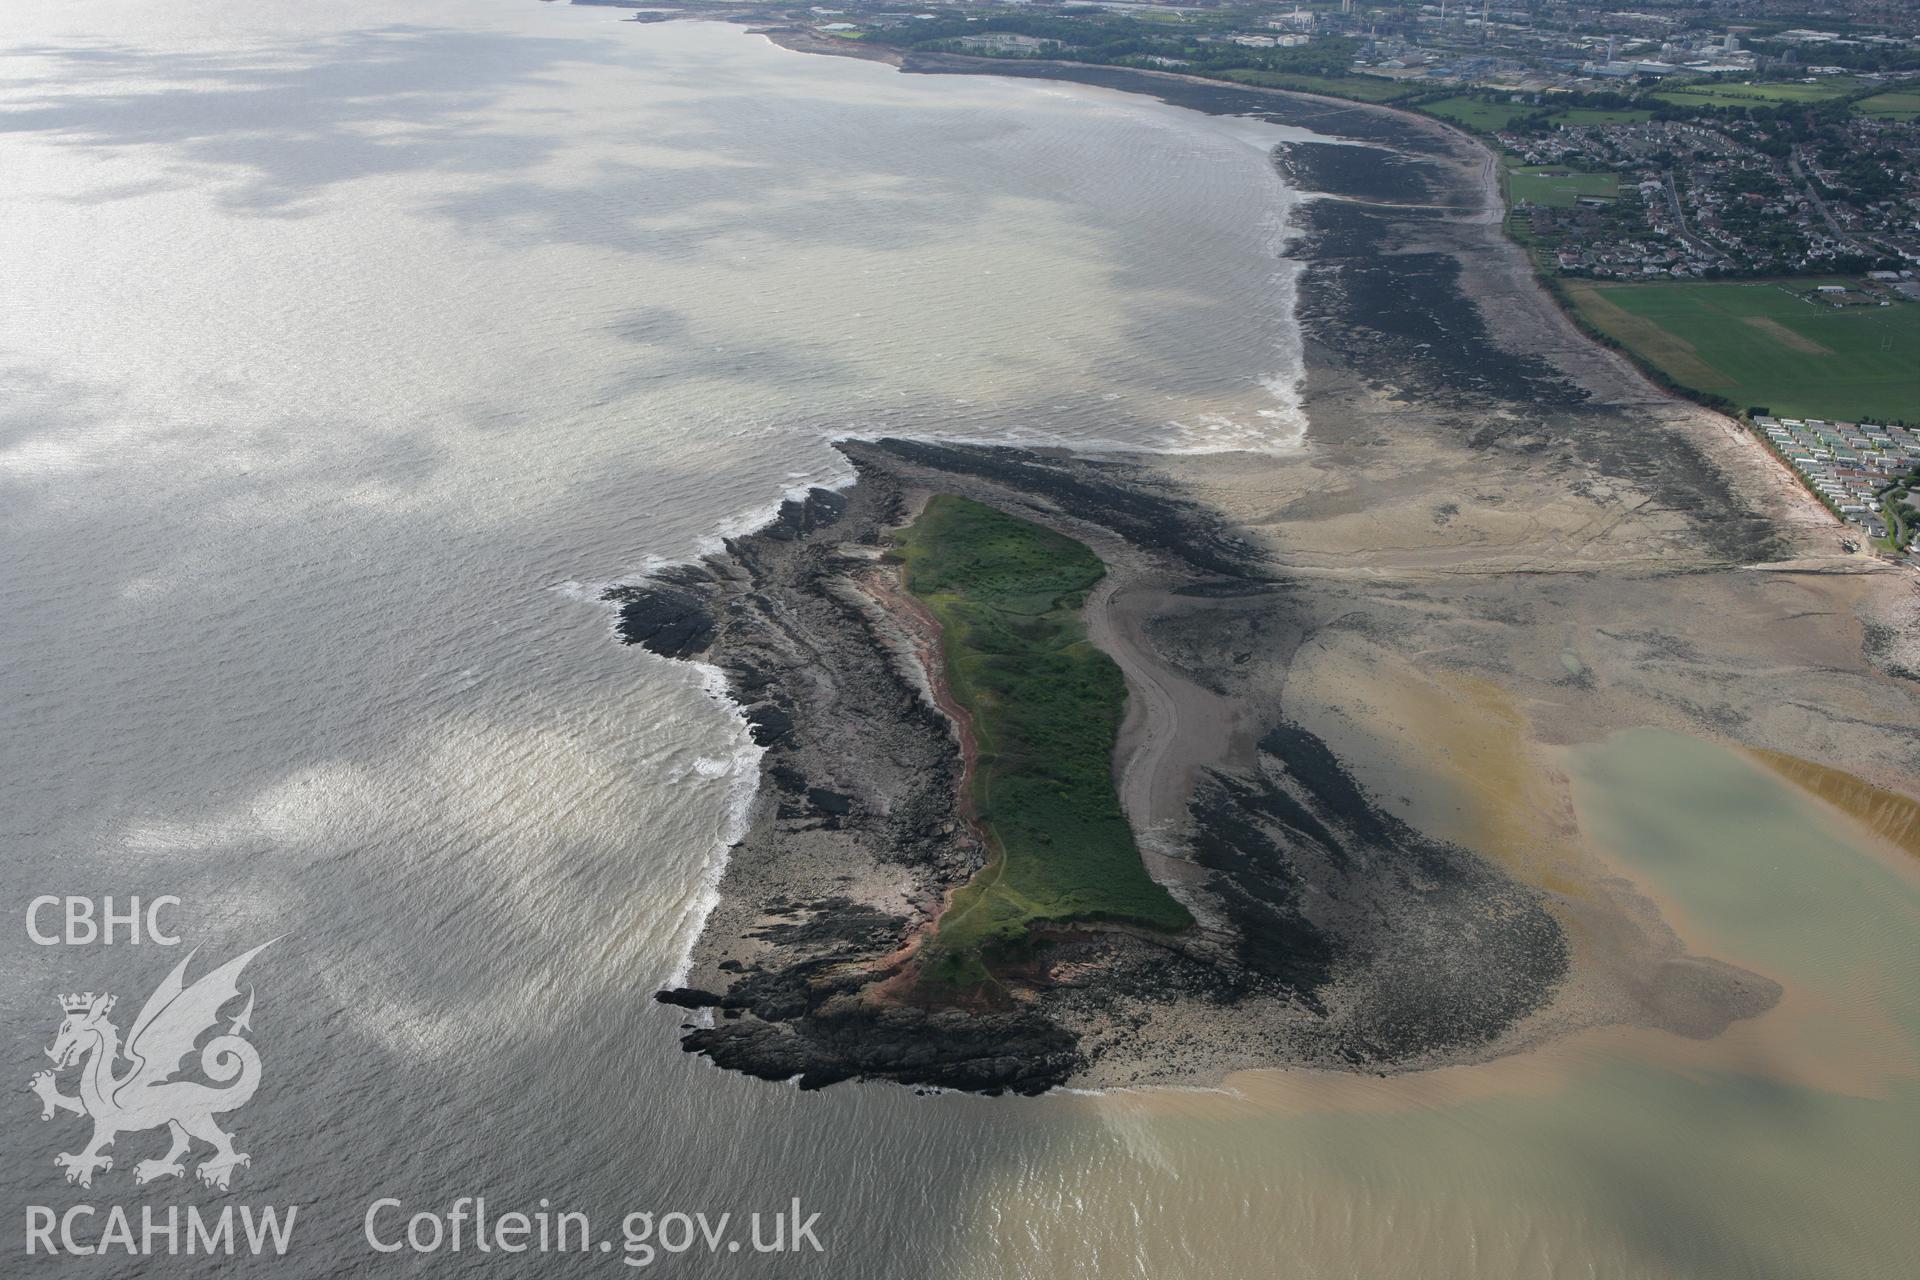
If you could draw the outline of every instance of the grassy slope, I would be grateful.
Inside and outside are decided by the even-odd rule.
[[[1788,416],[1920,419],[1920,305],[1830,307],[1805,301],[1776,284],[1736,282],[1657,283],[1618,285],[1566,281],[1567,292],[1586,321],[1642,355],[1684,386],[1725,396],[1740,406],[1761,405]],[[1817,281],[1794,282],[1807,290]]]
[[[1115,791],[1111,761],[1127,693],[1118,665],[1087,641],[1080,610],[1106,568],[1086,545],[971,501],[940,494],[900,539],[906,586],[941,622],[947,676],[954,698],[971,713],[979,752],[972,797],[991,844],[991,864],[957,894],[929,948],[923,977],[934,982],[971,986],[986,977],[981,956],[1016,951],[1034,923],[1098,919],[1176,930],[1192,922],[1186,910],[1147,875]]]

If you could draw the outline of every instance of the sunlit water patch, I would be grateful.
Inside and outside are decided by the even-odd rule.
[[[1657,834],[1685,857],[1642,869],[1715,934],[1716,953],[1833,1000],[1831,1014],[1880,1055],[1868,1089],[1817,1089],[1796,1075],[1672,1067],[1633,1053],[1413,1106],[1384,1083],[1380,1106],[1208,1095],[987,1100],[845,1086],[814,1095],[716,1072],[676,1049],[677,1017],[649,1000],[683,957],[753,770],[745,732],[700,675],[612,645],[594,586],[696,552],[797,486],[845,479],[831,435],[892,433],[1174,448],[1288,447],[1301,433],[1284,188],[1266,154],[1285,131],[1059,84],[900,76],[884,66],[790,54],[728,26],[620,24],[612,11],[507,1],[248,5],[14,4],[0,14],[0,245],[10,272],[0,307],[0,613],[9,901],[35,893],[181,895],[180,930],[215,956],[285,933],[254,971],[269,1074],[244,1123],[246,1199],[302,1204],[302,1239],[280,1274],[330,1276],[361,1267],[360,1216],[373,1195],[528,1205],[547,1195],[610,1222],[632,1208],[743,1211],[803,1200],[823,1214],[832,1276],[1007,1275],[1500,1275],[1864,1275],[1912,1244],[1912,1215],[1894,1204],[1913,1110],[1900,1050],[1913,1025],[1893,920],[1911,905],[1836,838],[1740,866],[1759,885],[1818,898],[1787,942],[1760,937],[1767,901],[1717,911],[1711,847],[1669,781],[1592,782],[1596,813],[1646,790],[1653,816],[1621,814],[1623,858]],[[8,932],[0,1002],[23,1079],[58,1020],[54,992],[108,988],[137,1001],[160,971],[142,948],[48,951]],[[34,1123],[26,1094],[0,1139],[0,1219],[85,1198],[51,1170],[72,1129]],[[189,1262],[153,1260],[118,1274],[190,1275]]]

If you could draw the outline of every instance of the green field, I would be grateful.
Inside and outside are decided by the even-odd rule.
[[[1605,109],[1556,106],[1550,101],[1540,106],[1530,102],[1514,103],[1508,101],[1490,102],[1468,95],[1455,95],[1420,104],[1418,109],[1480,132],[1491,132],[1509,127],[1517,118],[1544,113],[1554,122],[1575,125],[1588,125],[1644,122],[1652,118],[1652,111],[1643,109]]]
[[[1608,173],[1580,173],[1553,166],[1522,166],[1509,169],[1507,173],[1508,189],[1513,202],[1527,200],[1537,205],[1563,208],[1572,207],[1580,196],[1618,197],[1619,183],[1616,175]]]
[[[1382,78],[1362,75],[1335,77],[1248,68],[1236,68],[1220,72],[1220,78],[1262,87],[1287,89],[1372,102],[1387,102],[1414,92],[1414,87]]]
[[[898,542],[906,588],[939,619],[948,685],[956,701],[969,712],[978,751],[970,798],[989,843],[990,863],[954,896],[924,954],[920,980],[939,986],[976,987],[991,981],[990,963],[1019,954],[1036,923],[1084,920],[1123,921],[1172,931],[1192,923],[1186,910],[1147,875],[1112,781],[1112,759],[1126,698],[1125,682],[1115,662],[1088,641],[1080,611],[1106,569],[1086,545],[967,499],[938,494]]]
[[[1860,100],[1854,104],[1854,111],[1860,114],[1904,120],[1920,119],[1920,91],[1890,91]]]
[[[1517,104],[1506,102],[1489,102],[1467,96],[1457,95],[1420,104],[1420,110],[1482,132],[1490,132],[1508,127],[1514,119],[1536,113],[1543,109],[1527,104]]]
[[[1821,281],[1797,280],[1790,282],[1722,282],[1619,284],[1567,281],[1566,289],[1581,317],[1688,388],[1726,397],[1742,408],[1758,405],[1787,416],[1920,420],[1920,303],[1834,307],[1800,297]]]
[[[1552,119],[1570,125],[1592,125],[1641,123],[1652,119],[1652,111],[1643,109],[1620,109],[1573,108],[1560,112],[1556,112]]]
[[[1844,96],[1860,87],[1851,77],[1832,77],[1810,84],[1796,82],[1737,84],[1704,84],[1656,92],[1654,97],[1676,105],[1689,106],[1709,105],[1720,106],[1774,106],[1784,103],[1821,102]]]

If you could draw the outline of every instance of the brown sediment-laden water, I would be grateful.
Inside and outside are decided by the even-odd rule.
[[[1498,237],[1474,145],[1392,112],[1124,74],[930,75],[788,52],[734,27],[523,1],[200,5],[7,6],[0,204],[16,241],[0,343],[10,892],[180,896],[176,927],[208,956],[286,936],[252,968],[266,1082],[240,1118],[235,1198],[301,1204],[283,1276],[328,1277],[381,1265],[358,1242],[371,1197],[523,1210],[557,1194],[609,1230],[631,1211],[817,1209],[833,1277],[1353,1275],[1476,1280],[1492,1271],[1655,1277],[1904,1277],[1914,1256],[1912,897],[1898,858],[1832,794],[1810,799],[1741,752],[1781,751],[1901,797],[1915,794],[1911,591],[1798,506],[1725,423],[1664,398],[1563,327]],[[756,1010],[661,1006],[659,989],[733,990],[767,957],[878,952],[977,864],[953,831],[955,740],[872,598],[834,585],[877,564],[837,543],[907,517],[861,504],[936,482],[1059,524],[1117,568],[1088,625],[1161,694],[1123,735],[1118,784],[1154,872],[1216,914],[1176,949],[1096,929],[1061,938],[1039,999],[979,1011],[967,1093],[848,1079],[806,1092],[681,1051],[686,1036],[807,1023],[817,972],[750,988]],[[168,967],[149,947],[39,948],[13,929],[3,995],[23,1063],[50,1040],[58,992],[108,989],[133,1005]],[[128,1199],[138,1146],[91,1191],[59,1181],[75,1119],[39,1123],[28,1094],[0,1137],[0,1212]],[[655,636],[672,648],[787,645],[774,681],[613,643],[607,587],[685,593]],[[839,686],[892,700],[793,762],[818,700]],[[727,891],[752,874],[842,866],[856,838],[871,864],[821,874],[782,902]],[[142,1277],[199,1275],[197,1258],[140,1259]]]

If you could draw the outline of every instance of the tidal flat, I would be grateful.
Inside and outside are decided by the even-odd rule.
[[[895,440],[840,445],[861,477],[851,489],[796,500],[769,526],[666,582],[620,588],[627,638],[667,653],[690,625],[701,643],[677,654],[717,664],[764,746],[768,790],[730,861],[687,982],[661,999],[703,1013],[683,1042],[725,1066],[817,1087],[852,1076],[987,1091],[1205,1083],[1272,1066],[1394,1075],[1491,1062],[1611,1026],[1709,1042],[1779,1006],[1783,982],[1702,946],[1625,877],[1577,811],[1563,751],[1647,726],[1755,751],[1785,751],[1899,795],[1916,777],[1909,582],[1899,570],[1841,551],[1838,532],[1735,425],[1664,395],[1570,328],[1503,237],[1484,151],[1441,125],[1371,108],[1124,73],[1030,68],[1220,111],[1248,111],[1334,139],[1280,145],[1274,163],[1318,197],[1295,210],[1308,434],[1297,451],[1179,456],[1091,455]],[[939,699],[941,653],[889,602],[898,578],[883,552],[933,497],[973,501],[1086,543],[1109,571],[1085,607],[1088,634],[1125,672],[1129,702],[1114,758],[1114,781],[1149,872],[1197,921],[1165,936],[1116,924],[1033,930],[1020,962],[995,973],[999,999],[901,999],[924,939],[958,890],[992,858],[961,812],[960,737]]]
[[[1538,418],[1524,404],[1436,426],[1390,360],[1351,374],[1328,338],[1310,425],[1261,382],[1293,386],[1292,265],[1265,227],[1293,198],[1267,164],[1274,127],[1069,83],[930,76],[794,54],[717,23],[626,24],[618,11],[514,0],[326,4],[169,5],[8,6],[7,226],[16,232],[6,411],[10,865],[23,888],[185,898],[181,931],[207,955],[287,934],[260,986],[272,1088],[242,1115],[249,1197],[301,1203],[302,1241],[275,1270],[305,1280],[365,1269],[359,1224],[370,1196],[530,1205],[556,1193],[610,1225],[634,1209],[824,1209],[835,1280],[1100,1277],[1462,1280],[1565,1274],[1620,1280],[1906,1280],[1918,1270],[1909,950],[1913,914],[1888,853],[1821,802],[1791,810],[1815,826],[1741,828],[1684,879],[1603,848],[1576,754],[1647,718],[1698,742],[1764,741],[1911,796],[1913,766],[1880,670],[1902,666],[1899,594],[1816,539],[1768,574],[1688,551],[1665,577],[1631,562],[1685,520],[1685,493],[1607,525],[1607,474],[1575,496],[1519,430],[1490,462],[1446,441]],[[853,930],[858,912],[752,916],[758,820],[800,866],[854,795],[772,770],[710,671],[617,646],[597,589],[747,534],[788,487],[833,486],[796,531],[815,543],[852,470],[822,439],[858,429],[885,436],[1180,448],[1304,441],[1285,458],[1145,459],[1145,490],[1210,506],[1311,609],[1281,705],[1408,825],[1500,863],[1549,858],[1544,836],[1573,833],[1546,908],[1588,867],[1634,889],[1696,953],[1777,982],[1778,1002],[1707,1040],[1617,1023],[1486,1060],[1380,1075],[1346,1066],[1188,1074],[1173,1087],[990,1097],[848,1081],[807,1093],[678,1050],[708,1017],[652,1002],[656,988],[732,984],[723,933],[741,923],[796,951],[818,918]],[[20,1044],[45,1043],[52,993],[102,985],[136,999],[166,967],[147,946],[59,956],[15,931],[5,973]],[[1154,707],[1176,697],[1196,750],[1237,732],[1230,696],[1185,681],[1159,688],[1143,655],[1130,705],[1146,718],[1119,790],[1177,813],[1181,776],[1155,768]],[[75,1130],[25,1113],[6,1127],[5,1214],[78,1197],[51,1164]],[[829,745],[840,767],[947,766],[885,732],[919,703],[916,690]],[[1619,769],[1619,803],[1686,804],[1689,754],[1651,791]],[[1178,540],[1226,577],[1244,550],[1202,525]],[[1689,665],[1640,623],[1662,598],[1698,651]],[[1715,909],[1732,877],[1751,900],[1804,903],[1804,920]],[[1142,838],[1155,877],[1194,875],[1172,831]],[[1108,487],[1097,505],[1141,544],[1161,536]],[[194,1257],[144,1260],[142,1280],[200,1275]],[[1355,610],[1395,631],[1369,649],[1341,618]],[[1345,378],[1368,415],[1344,426],[1329,393]],[[1116,597],[1115,618],[1158,610],[1152,593]],[[1752,796],[1794,793],[1751,769]],[[1727,735],[1723,701],[1755,722]]]

